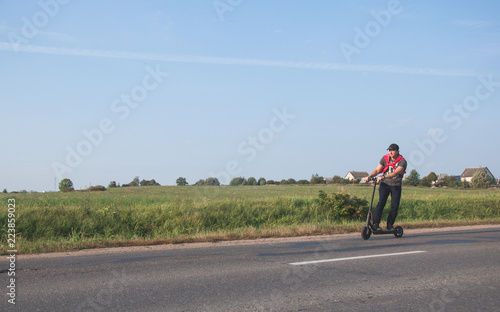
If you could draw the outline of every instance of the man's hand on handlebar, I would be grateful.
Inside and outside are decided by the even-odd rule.
[[[365,181],[368,182],[375,182],[380,183],[380,181],[384,179],[384,178],[383,174],[382,176],[376,177],[371,177],[369,176],[365,178]]]

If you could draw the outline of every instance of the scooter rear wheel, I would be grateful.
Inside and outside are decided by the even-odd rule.
[[[361,234],[361,235],[364,240],[368,240],[370,237],[372,233],[371,229],[369,227],[365,226],[362,231]]]
[[[403,236],[404,232],[402,227],[401,226],[397,226],[395,227],[394,236],[397,238],[399,238]]]

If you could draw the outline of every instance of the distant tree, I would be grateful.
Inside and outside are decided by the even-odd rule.
[[[140,186],[140,181],[138,176],[136,176],[133,180],[132,182],[128,183],[127,187],[128,186],[132,187],[136,186]]]
[[[428,176],[427,177],[433,182],[435,182],[438,178],[437,174],[434,172],[430,172]]]
[[[7,193],[7,189],[5,187],[3,190],[3,193]]]
[[[344,179],[341,177],[337,175],[335,175],[332,179],[330,183],[335,184],[342,184],[344,183]]]
[[[454,176],[446,176],[439,180],[435,183],[435,186],[444,187],[444,186],[449,187],[455,187],[455,188],[459,187],[463,187],[463,182],[458,177]]]
[[[287,184],[296,184],[297,182],[295,179],[291,178],[290,177],[287,181]]]
[[[146,180],[144,179],[140,182],[140,186],[162,186],[158,183],[153,179],[151,180]]]
[[[70,179],[66,178],[62,180],[61,180],[59,184],[59,190],[62,192],[69,192],[74,190],[73,186],[73,182]]]
[[[414,169],[413,169],[405,180],[404,183],[406,185],[410,185],[415,186],[419,185],[420,181],[420,176],[418,172]]]
[[[265,183],[268,185],[275,185],[280,183],[273,180],[269,180]]]
[[[211,186],[220,186],[220,183],[218,179],[213,177],[211,177],[207,178],[204,182],[204,185]]]
[[[249,177],[247,181],[247,185],[258,185],[258,184],[257,180],[253,177]]]
[[[243,185],[247,185],[247,183],[248,183],[246,179],[242,177],[234,177],[230,182],[230,186],[236,186]]]
[[[326,184],[326,182],[324,178],[325,177],[320,176],[316,173],[314,176],[313,174],[310,180],[310,184]]]
[[[483,171],[479,171],[474,174],[471,181],[471,186],[474,188],[488,188],[492,183],[493,185],[494,181],[491,177],[487,175],[487,173]]]
[[[160,184],[153,179],[152,179],[148,182],[148,186],[161,186]]]
[[[117,185],[116,181],[111,181],[108,186],[108,188],[113,188],[117,187]]]
[[[258,184],[259,185],[261,186],[266,185],[266,183],[267,183],[265,178],[261,177],[260,179],[259,177]]]
[[[433,172],[430,173],[430,174],[421,179],[420,183],[418,184],[421,186],[431,187],[436,180],[437,180],[437,175]]]
[[[425,177],[421,179],[419,184],[420,186],[431,187],[432,185],[431,180],[426,177]]]
[[[311,183],[307,180],[303,179],[299,180],[298,179],[297,184],[299,184],[304,185],[309,184]]]
[[[181,177],[179,177],[176,181],[177,186],[184,186],[188,185],[188,183],[186,179],[187,178]]]
[[[204,186],[205,184],[205,180],[201,179],[197,181],[193,186]]]

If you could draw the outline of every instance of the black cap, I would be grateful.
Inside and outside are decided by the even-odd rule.
[[[389,150],[394,150],[399,151],[399,146],[396,144],[394,143],[390,145],[388,149]]]

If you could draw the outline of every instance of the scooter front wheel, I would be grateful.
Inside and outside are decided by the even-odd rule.
[[[370,237],[372,233],[371,229],[369,227],[365,226],[362,231],[361,234],[361,235],[364,240],[368,240]]]
[[[402,227],[400,226],[396,226],[394,230],[394,235],[397,239],[398,238],[402,237],[404,232]]]

